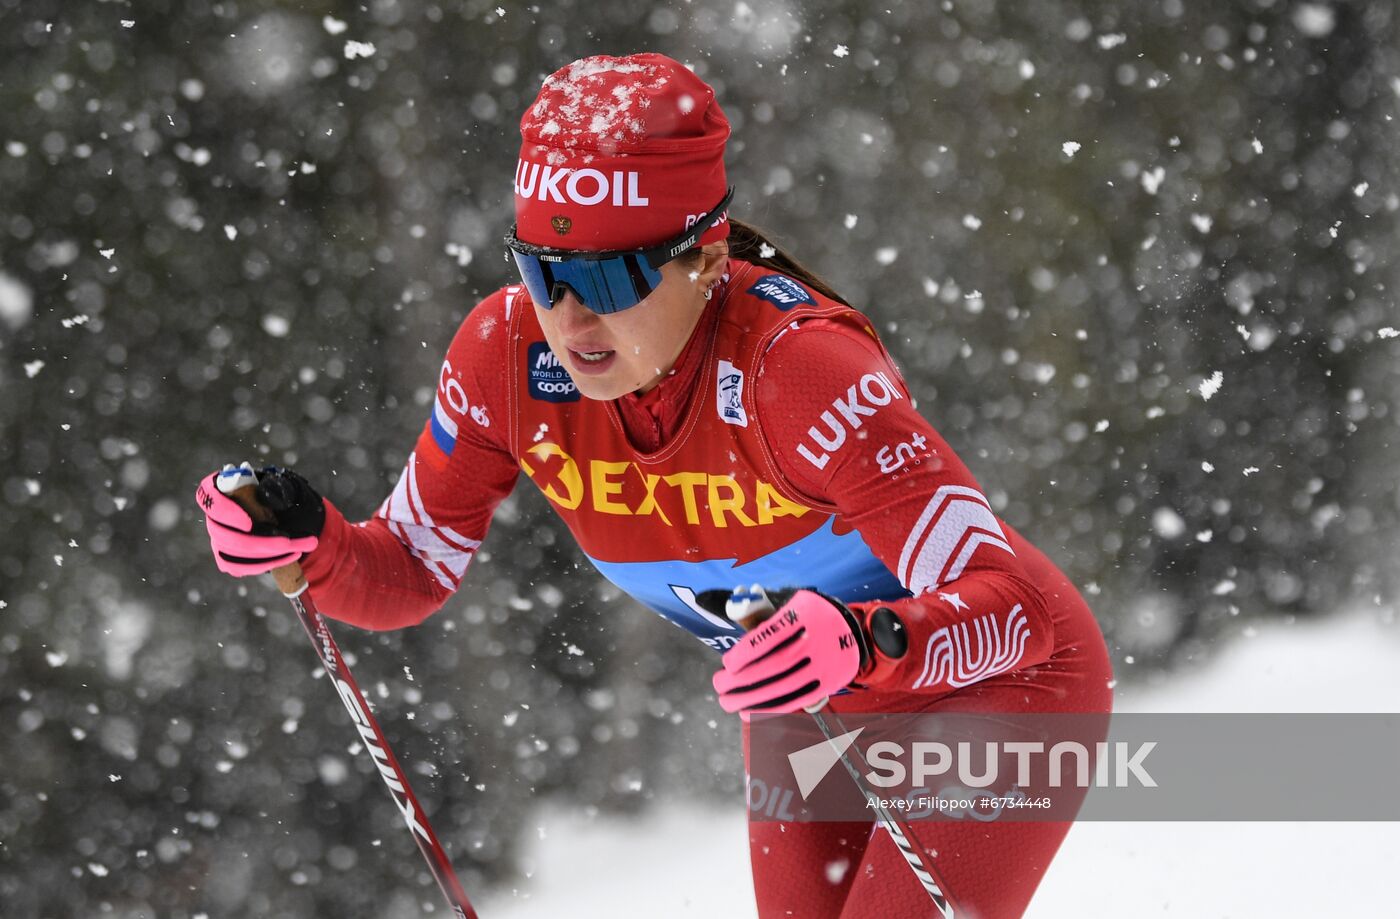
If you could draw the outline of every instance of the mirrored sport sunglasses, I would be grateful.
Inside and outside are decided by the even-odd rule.
[[[728,208],[735,189],[730,187],[723,199],[681,236],[653,248],[639,250],[591,252],[548,248],[519,241],[514,225],[505,241],[532,301],[549,310],[569,289],[585,307],[598,314],[616,313],[633,307],[650,294],[661,282],[661,267],[694,247],[705,232],[718,221]]]

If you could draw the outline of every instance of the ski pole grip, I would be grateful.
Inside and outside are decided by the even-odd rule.
[[[275,525],[277,521],[274,514],[258,500],[255,485],[249,484],[236,489],[228,495],[237,500],[255,522]],[[273,569],[272,574],[280,591],[287,597],[297,597],[307,588],[307,581],[299,563],[294,561],[286,565]]]
[[[752,631],[762,624],[765,620],[771,617],[776,610],[769,610],[761,612],[755,613],[749,616],[739,619],[737,623],[745,633]]]

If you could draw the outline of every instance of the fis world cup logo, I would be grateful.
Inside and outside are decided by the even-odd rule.
[[[535,342],[530,345],[527,351],[528,392],[532,399],[557,403],[578,401],[581,395],[566,370],[546,342]]]
[[[817,302],[808,290],[796,281],[784,275],[770,274],[761,278],[746,291],[772,304],[782,311],[786,311],[798,305],[813,305]]]

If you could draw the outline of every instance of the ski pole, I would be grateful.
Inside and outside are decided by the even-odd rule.
[[[921,885],[930,897],[939,919],[958,919],[944,881],[940,880],[927,852],[914,845],[908,821],[890,811],[870,788],[863,778],[863,769],[869,769],[864,756],[854,741],[845,749],[836,743],[836,738],[846,733],[837,713],[828,709],[829,697],[825,697],[804,709],[813,718],[827,741],[838,753],[839,759],[848,774],[866,800],[868,808],[874,811],[878,822],[887,832]],[[746,631],[751,631],[777,610],[771,609],[765,613],[742,618],[738,624]],[[852,749],[861,762],[859,768],[848,753]],[[833,729],[827,718],[835,721],[837,730]]]
[[[908,822],[887,809],[864,781],[861,770],[853,763],[846,750],[840,750],[839,759],[875,814],[878,821],[888,833],[922,886],[929,895],[940,919],[956,919],[955,912],[944,883],[939,881],[933,865],[926,852],[912,843]],[[838,749],[835,738],[846,733],[838,715],[833,711],[825,712],[829,699],[824,698],[817,703],[805,709],[814,719],[828,742]],[[852,741],[849,746],[862,761],[862,767],[867,765],[856,743]],[[833,730],[827,719],[828,714],[837,723],[837,730]]]
[[[274,569],[272,573],[279,589],[288,598],[359,733],[360,738],[388,789],[454,916],[464,919],[478,919],[453,869],[446,851],[438,839],[410,786],[406,774],[394,756],[378,723],[307,589],[308,584],[298,562]],[[256,476],[250,472],[242,476],[218,477],[218,488],[241,504],[255,522],[275,523],[275,517],[256,497]]]

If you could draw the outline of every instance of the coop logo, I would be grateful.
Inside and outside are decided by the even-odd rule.
[[[760,278],[747,292],[774,305],[780,310],[785,311],[801,304],[814,305],[816,300],[807,289],[791,278],[778,274],[771,274]]]
[[[716,400],[719,417],[726,423],[746,427],[748,422],[746,411],[742,402],[744,378],[743,372],[736,369],[729,361],[721,359],[718,363]]]
[[[577,169],[532,163],[519,159],[514,180],[514,193],[521,198],[584,206],[594,206],[605,202],[614,207],[643,207],[649,205],[649,198],[640,194],[638,185],[640,172],[631,170],[614,170],[607,172],[592,168]]]
[[[808,429],[808,437],[816,450],[803,441],[796,449],[798,454],[817,469],[824,469],[832,455],[840,450],[846,442],[848,433],[858,431],[863,425],[862,418],[874,416],[881,407],[904,398],[884,373],[864,374],[857,383],[849,387],[845,396],[836,398],[830,408],[822,412],[819,425],[814,425]]]
[[[528,347],[527,355],[528,391],[533,399],[555,403],[574,402],[580,400],[580,393],[565,369],[546,342],[535,342]]]

